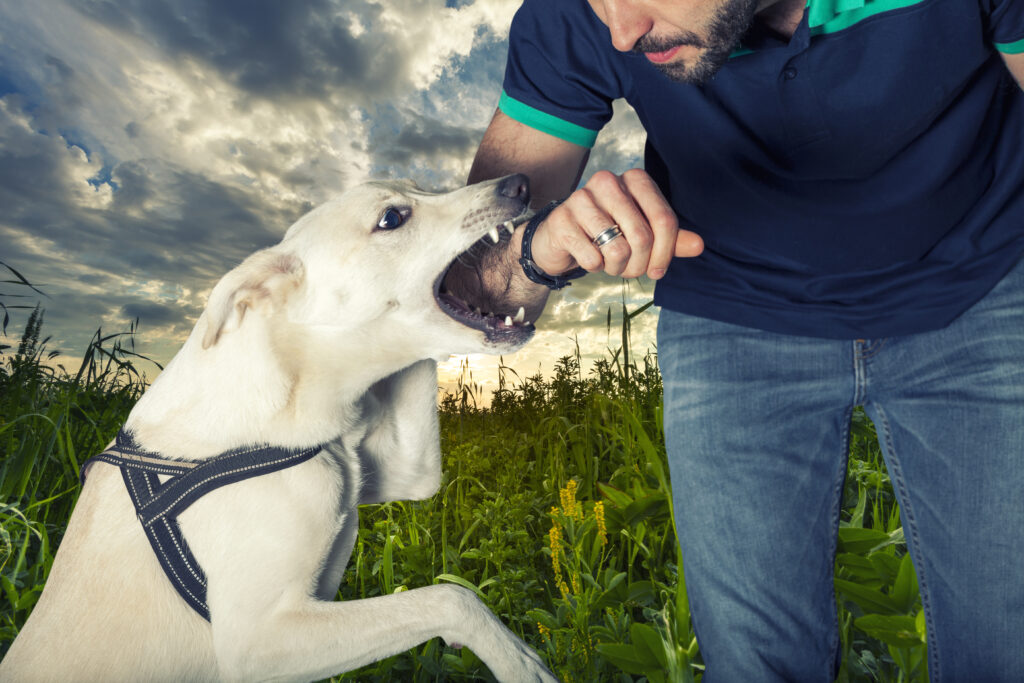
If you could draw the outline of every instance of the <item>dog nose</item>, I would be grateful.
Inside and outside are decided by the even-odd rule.
[[[512,199],[517,199],[528,204],[530,195],[529,186],[529,180],[527,176],[523,174],[516,174],[507,177],[501,180],[498,185],[496,191],[500,196]]]

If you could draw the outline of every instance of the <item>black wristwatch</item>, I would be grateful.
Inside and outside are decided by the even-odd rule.
[[[527,278],[534,282],[545,286],[553,290],[558,290],[570,284],[569,280],[577,279],[586,275],[587,271],[582,268],[578,267],[561,275],[550,275],[541,270],[532,259],[532,240],[534,233],[539,225],[561,202],[555,200],[536,213],[528,222],[524,230],[522,240],[520,263]]]

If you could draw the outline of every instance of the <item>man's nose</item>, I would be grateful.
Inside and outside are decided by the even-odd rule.
[[[613,46],[618,50],[624,52],[632,50],[638,40],[649,32],[653,25],[653,20],[648,10],[644,7],[644,3],[633,0],[604,0],[605,22],[609,29]]]

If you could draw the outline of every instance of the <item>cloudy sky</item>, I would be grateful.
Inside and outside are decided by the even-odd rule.
[[[452,189],[464,183],[474,152],[499,97],[509,25],[517,0],[0,0],[0,258],[50,295],[43,302],[49,345],[72,370],[95,330],[121,331],[140,318],[136,349],[164,363],[171,358],[195,322],[215,281],[252,251],[276,242],[291,223],[312,207],[350,185],[371,177],[409,177],[428,189]],[[625,293],[621,281],[597,275],[552,296],[535,341],[505,362],[523,375],[549,371],[554,360],[573,351],[576,337],[585,356],[592,359],[617,346],[621,301],[632,309],[650,299],[653,288],[647,280],[633,283]],[[614,121],[601,135],[585,177],[601,167],[619,171],[641,164],[643,134],[632,111],[619,106]],[[497,358],[468,358],[476,383],[492,386]],[[634,346],[653,347],[653,313],[634,322]],[[15,343],[25,317],[14,316],[5,343]],[[454,357],[442,371],[446,380],[467,360]],[[607,333],[608,306],[613,307],[612,334]],[[19,291],[0,284],[0,295]]]

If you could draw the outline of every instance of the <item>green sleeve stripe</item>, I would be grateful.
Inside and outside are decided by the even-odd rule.
[[[1005,54],[1017,54],[1024,53],[1024,39],[1010,43],[995,43],[994,45],[997,50]]]
[[[523,124],[540,131],[580,146],[590,148],[595,144],[598,132],[583,127],[566,121],[525,104],[514,99],[502,92],[499,104],[500,110],[510,117]]]

